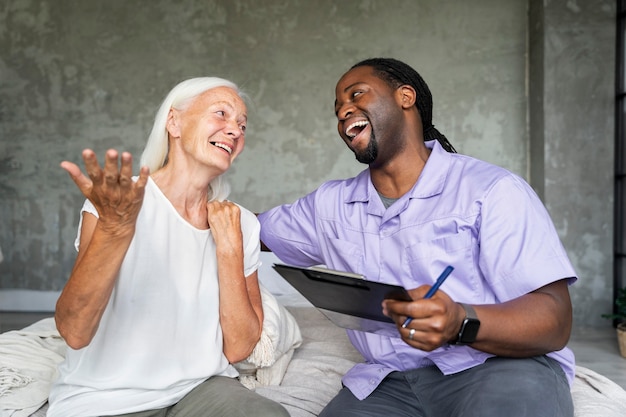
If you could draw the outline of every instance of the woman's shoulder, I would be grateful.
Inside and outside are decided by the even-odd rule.
[[[256,217],[256,215],[250,210],[245,207],[239,203],[233,201],[233,203],[237,205],[240,209],[241,214],[242,218],[243,216],[252,217]]]
[[[258,224],[258,220],[256,214],[240,204],[235,202],[232,203],[236,204],[240,209],[240,216],[242,225],[245,223],[251,224],[249,223]]]

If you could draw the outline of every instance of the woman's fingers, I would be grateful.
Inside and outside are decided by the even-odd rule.
[[[99,164],[95,152],[90,149],[85,149],[82,154],[85,165],[87,176],[83,174],[77,165],[67,161],[61,162],[61,167],[66,170],[82,192],[97,208],[101,216],[108,216],[126,218],[134,218],[142,204],[144,191],[149,175],[148,167],[142,167],[137,183],[132,180],[132,170],[133,158],[129,152],[118,153],[116,149],[109,149],[105,154],[103,169]]]
[[[149,168],[143,165],[140,169],[139,177],[135,184],[138,189],[142,190],[145,188],[150,172]]]
[[[95,152],[90,149],[85,149],[82,154],[83,160],[85,165],[85,169],[87,174],[91,179],[94,185],[101,183],[103,178],[103,173],[101,168],[97,160]]]
[[[241,244],[242,238],[241,234],[240,209],[237,205],[231,202],[227,201],[220,202],[216,201],[212,201],[207,204],[208,223],[217,245],[223,244],[226,246],[231,246],[236,247]]]
[[[60,165],[70,176],[77,186],[82,193],[86,196],[90,194],[93,183],[88,177],[83,174],[78,165],[68,161],[63,161]]]
[[[114,187],[119,183],[119,176],[120,174],[118,166],[118,152],[113,149],[109,149],[105,155],[104,174],[105,182],[107,186]]]
[[[121,156],[121,166],[118,178],[120,186],[124,192],[128,192],[132,186],[133,183],[132,178],[132,155],[127,152],[123,152]]]

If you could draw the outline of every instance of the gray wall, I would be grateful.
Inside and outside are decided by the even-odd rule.
[[[239,83],[253,99],[246,148],[231,171],[232,198],[257,212],[307,193],[326,179],[351,176],[362,169],[337,136],[333,111],[335,81],[356,61],[373,56],[393,56],[414,65],[430,85],[435,101],[434,122],[461,152],[501,165],[527,178],[542,195],[581,279],[571,290],[578,324],[610,325],[598,316],[611,308],[613,88],[615,4],[613,0],[573,1],[466,0],[306,1],[302,0],[168,1],[0,0],[0,247],[6,259],[0,265],[0,289],[61,290],[76,256],[72,245],[82,198],[58,162],[67,159],[79,162],[81,149],[89,146],[101,154],[110,147],[133,152],[138,160],[159,102],[174,84],[191,76],[218,75]]]
[[[541,130],[536,126],[531,131],[531,137],[541,132],[543,137],[543,155],[534,152],[538,148],[531,148],[531,167],[543,167],[544,178],[530,178],[533,185],[541,183],[544,188],[544,200],[580,277],[579,281],[572,290],[575,320],[580,323],[595,323],[601,313],[610,312],[613,303],[604,301],[612,296],[613,230],[613,211],[615,75],[615,1],[545,1],[544,16],[542,97],[543,103],[543,126]]]

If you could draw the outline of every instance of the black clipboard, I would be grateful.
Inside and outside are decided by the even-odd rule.
[[[344,328],[363,331],[387,336],[398,337],[399,333],[395,323],[388,317],[383,314],[381,304],[384,299],[395,299],[409,302],[411,298],[406,289],[401,286],[367,280],[361,275],[318,267],[311,267],[307,268],[275,263],[273,267],[282,277],[335,324]]]

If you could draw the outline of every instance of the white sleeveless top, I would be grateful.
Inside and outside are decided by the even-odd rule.
[[[237,377],[237,372],[223,355],[222,332],[220,325],[217,270],[215,246],[210,230],[198,230],[182,218],[150,178],[146,187],[144,201],[137,220],[136,231],[121,267],[117,282],[94,338],[88,346],[79,350],[68,348],[66,358],[59,368],[60,376],[51,390],[48,417],[97,416],[122,414],[166,407],[176,403],[197,385],[214,375]],[[244,241],[244,273],[247,277],[259,267],[259,224],[254,214],[241,207],[241,222]],[[93,205],[87,200],[80,214],[86,212],[98,215]],[[80,237],[80,227],[76,242],[77,248]]]

